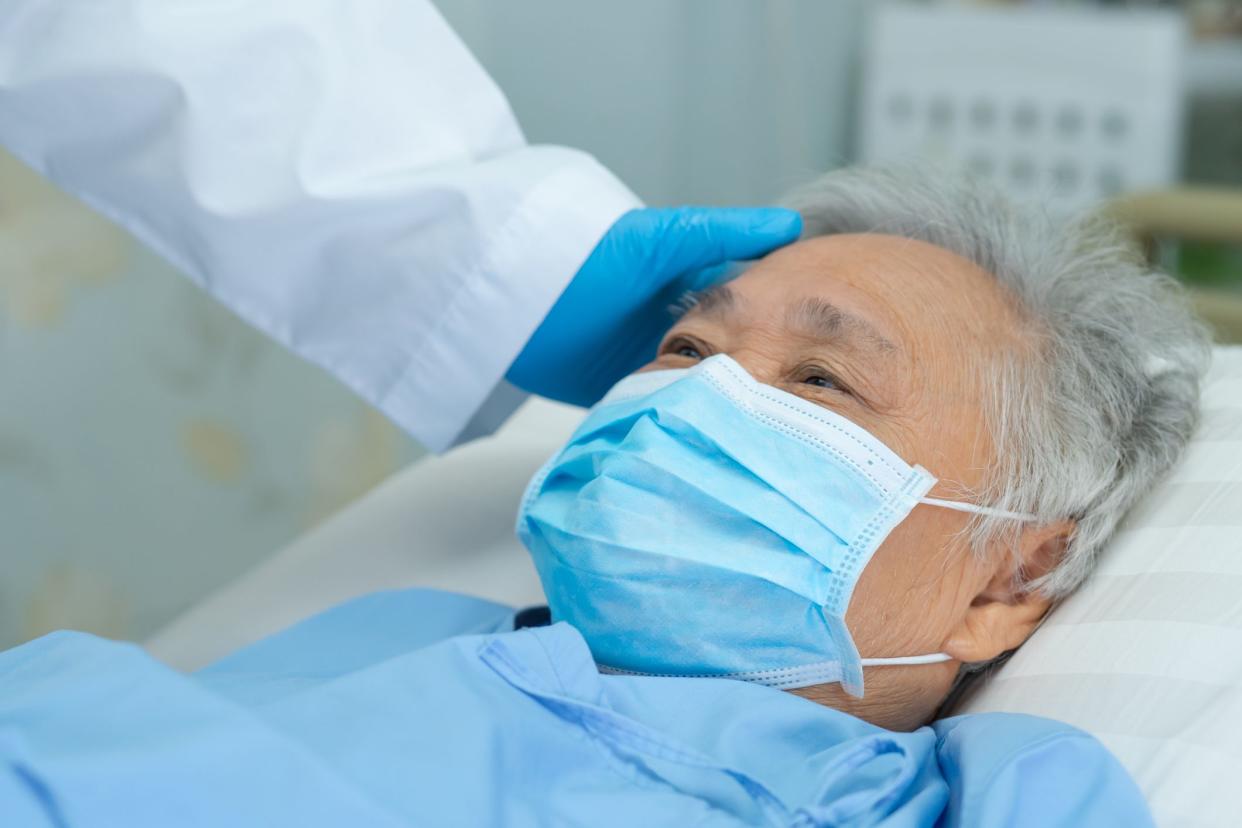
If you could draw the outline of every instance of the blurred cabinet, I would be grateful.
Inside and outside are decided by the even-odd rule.
[[[858,148],[862,161],[878,161],[922,157],[964,166],[1018,198],[1037,200],[1067,212],[1089,207],[1123,192],[1169,185],[1178,179],[1181,150],[1184,60],[1188,34],[1182,17],[1172,12],[1109,11],[1093,9],[947,7],[899,3],[874,7],[865,48]]]

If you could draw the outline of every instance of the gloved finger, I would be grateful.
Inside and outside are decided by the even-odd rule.
[[[671,274],[697,270],[731,260],[744,260],[758,258],[797,239],[802,229],[801,216],[795,211],[783,208],[705,208],[687,207],[668,211],[668,220],[662,235],[665,271]]]

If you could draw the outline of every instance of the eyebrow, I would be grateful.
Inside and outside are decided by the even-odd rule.
[[[854,340],[862,342],[879,351],[890,352],[899,350],[897,345],[887,338],[869,321],[862,317],[849,313],[826,301],[814,297],[803,300],[788,311],[786,323],[792,328],[799,329],[815,338],[836,342]]]
[[[736,296],[727,285],[721,284],[704,290],[688,292],[681,300],[678,308],[681,316],[700,315],[719,315],[726,311],[731,310],[736,304]]]
[[[855,340],[870,345],[872,349],[887,352],[900,350],[898,346],[880,332],[874,324],[862,317],[849,313],[830,303],[817,298],[806,298],[787,311],[786,323],[789,327],[817,339],[834,342]],[[685,316],[699,315],[720,316],[732,310],[738,303],[737,297],[727,285],[718,285],[707,290],[689,294],[682,305]]]

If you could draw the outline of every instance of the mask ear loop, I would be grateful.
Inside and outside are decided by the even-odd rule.
[[[1032,514],[1015,512],[963,502],[927,497],[921,497],[917,502],[961,512],[972,513],[1027,522],[1039,522],[1038,516]],[[952,660],[951,654],[941,652],[913,656],[865,658],[859,659],[862,667],[930,664]]]
[[[992,508],[975,504],[929,497],[919,498],[920,503],[944,508],[952,510],[1014,520],[1022,522],[1039,522],[1039,517],[1033,514],[1016,512]]]
[[[921,655],[898,657],[887,657],[865,658],[860,659],[862,667],[879,666],[918,665],[936,663],[952,660],[953,656],[942,652]]]

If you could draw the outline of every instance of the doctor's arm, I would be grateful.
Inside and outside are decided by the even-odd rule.
[[[590,156],[567,148],[527,146],[504,97],[427,0],[272,0],[254,5],[222,0],[8,0],[0,8],[0,140],[22,160],[122,225],[250,323],[341,380],[434,451],[495,427],[523,397],[503,376],[525,389],[573,402],[590,402],[632,365],[663,316],[660,303],[706,265],[760,254],[797,236],[797,217],[785,211],[637,210],[638,200]],[[618,352],[616,332],[635,329],[644,333]],[[587,330],[597,338],[585,347],[578,336]]]

